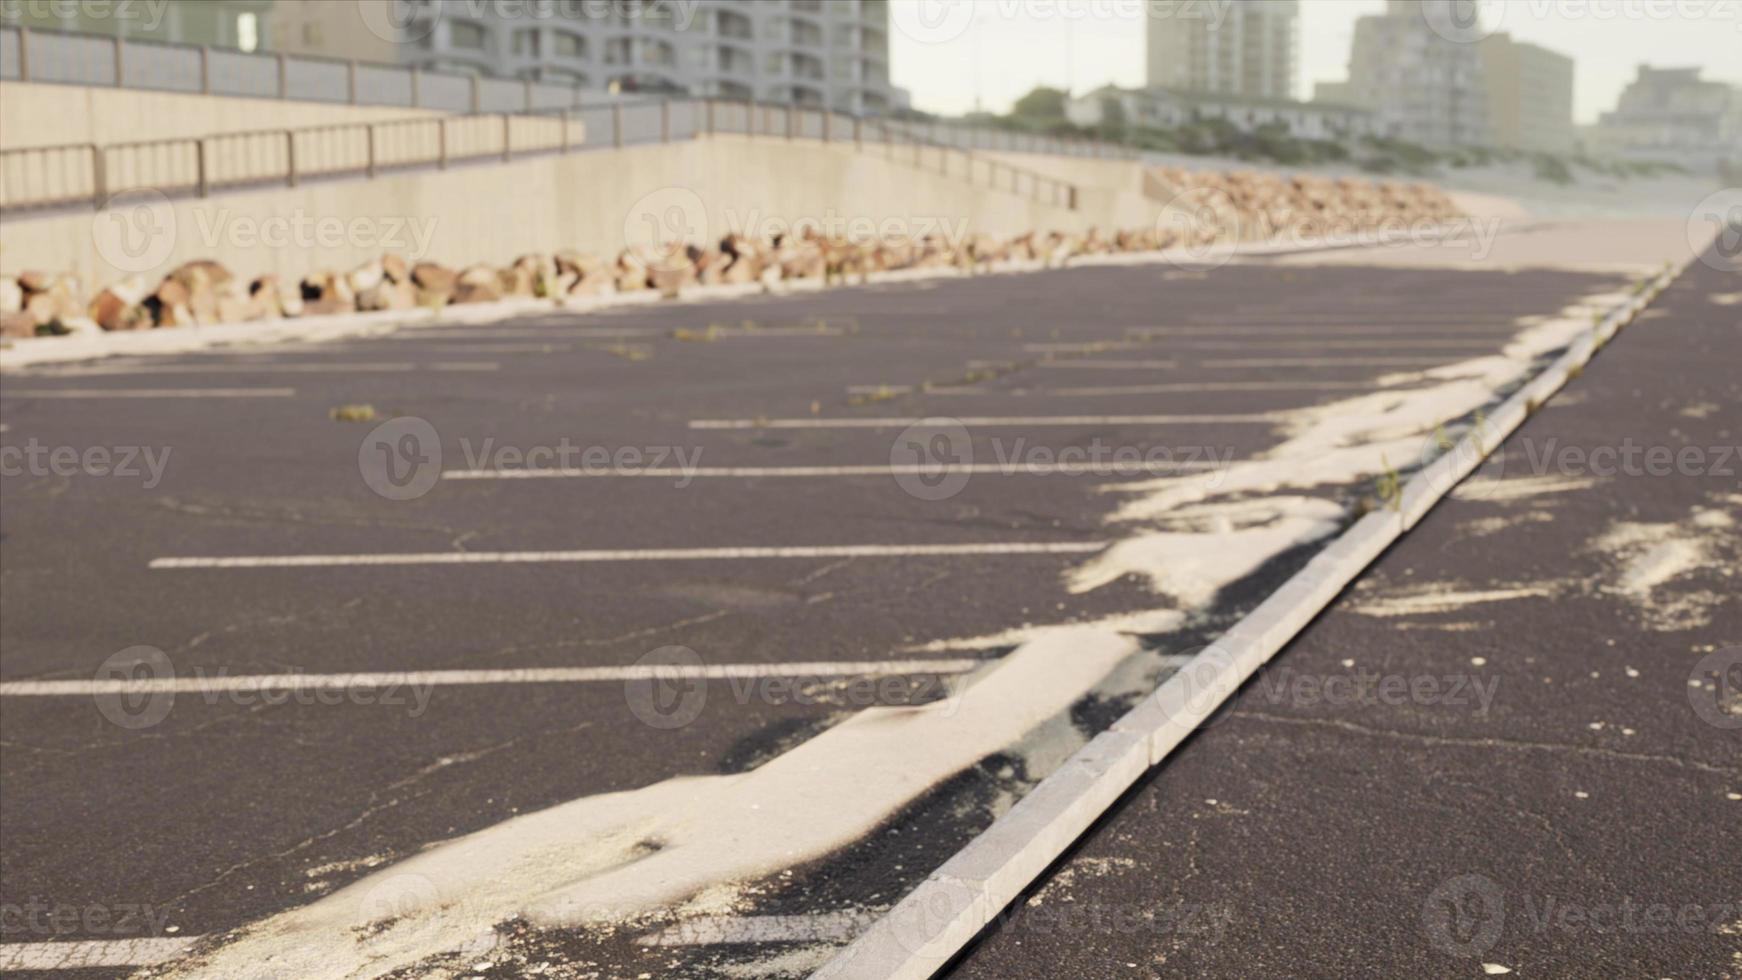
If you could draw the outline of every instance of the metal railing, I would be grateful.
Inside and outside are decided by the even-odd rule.
[[[130,39],[101,35],[0,26],[0,79],[229,96],[301,100],[353,105],[396,106],[469,114],[530,112],[636,102],[612,97],[580,85],[498,78],[396,65]],[[1131,159],[1138,153],[1118,144],[1024,133],[945,120],[890,120],[917,139],[963,149]]]
[[[295,186],[305,179],[372,178],[386,172],[558,153],[673,142],[721,134],[757,139],[813,140],[879,155],[916,168],[1067,209],[1077,207],[1077,188],[1068,182],[922,138],[901,124],[810,107],[704,99],[682,99],[561,109],[542,113],[471,114],[234,133],[106,145],[82,144],[0,150],[0,211],[84,205],[102,209],[115,196],[141,192],[204,197],[218,191],[276,185]]]

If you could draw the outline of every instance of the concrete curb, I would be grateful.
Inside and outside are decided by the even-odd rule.
[[[164,356],[190,353],[221,347],[241,347],[298,342],[316,343],[348,338],[385,335],[403,329],[489,322],[535,313],[566,311],[581,313],[665,302],[689,303],[821,291],[834,285],[817,278],[689,287],[673,298],[651,290],[565,298],[561,301],[525,298],[407,311],[384,311],[110,333],[91,326],[71,336],[14,339],[0,346],[0,373],[45,364],[93,360],[116,356]],[[1189,249],[1083,255],[1053,263],[1043,260],[1010,261],[967,270],[951,266],[876,272],[840,286],[897,284],[923,280],[1026,273],[1049,269],[1119,265],[1172,264],[1185,268],[1216,267],[1237,256],[1260,256],[1343,247],[1346,243],[1329,240],[1293,242],[1249,242],[1195,252]],[[1405,231],[1366,244],[1385,244],[1412,236]]]
[[[1040,783],[988,829],[955,854],[844,950],[812,975],[812,980],[925,980],[956,956],[1153,766],[1157,764],[1330,603],[1339,593],[1473,470],[1605,344],[1698,257],[1664,270],[1645,288],[1609,312],[1447,452],[1409,479],[1395,509],[1365,514],[1243,619]]]

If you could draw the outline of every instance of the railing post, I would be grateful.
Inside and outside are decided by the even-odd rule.
[[[501,114],[503,147],[502,152],[502,160],[507,163],[511,158],[511,115],[505,112]]]
[[[567,154],[570,149],[570,129],[569,125],[570,121],[569,117],[570,111],[568,108],[564,108],[561,113],[561,152]]]
[[[446,170],[448,164],[447,143],[447,121],[445,116],[437,119],[438,131],[438,152],[437,163],[438,169]]]
[[[524,81],[524,107],[530,113],[534,107],[534,96],[533,81],[529,78]]]
[[[197,197],[204,198],[208,196],[208,185],[206,140],[202,138],[195,141],[196,149],[196,179]]]
[[[297,186],[298,180],[296,155],[295,134],[293,130],[285,130],[287,161],[287,186],[293,187]]]
[[[211,84],[210,58],[211,52],[209,46],[203,44],[200,48],[200,89],[203,94],[210,95],[212,91]]]
[[[20,81],[27,82],[31,80],[30,61],[29,53],[31,32],[28,28],[21,25],[18,29],[19,43],[19,67]]]
[[[125,61],[124,54],[125,50],[123,38],[118,35],[113,40],[113,68],[115,76],[115,87],[120,88],[124,86],[124,67]]]
[[[715,102],[711,97],[705,101],[706,132],[710,137],[714,135],[716,131],[715,106]]]
[[[376,153],[375,126],[371,124],[365,126],[367,155],[366,166],[366,174],[372,180],[377,174],[376,164]]]
[[[746,127],[745,134],[748,139],[753,139],[756,134],[757,124],[757,105],[753,96],[746,103]]]
[[[277,73],[278,95],[279,99],[288,99],[288,91],[287,58],[282,52],[276,55],[277,63]]]
[[[853,128],[853,137],[855,145],[855,149],[861,153],[863,150],[863,118],[855,114]]]
[[[788,140],[793,139],[795,134],[795,106],[789,103],[786,107],[786,120],[785,124],[786,130],[785,135]]]
[[[409,71],[410,93],[410,107],[415,108],[420,106],[421,73],[419,67],[412,67]]]
[[[825,144],[830,142],[832,137],[832,110],[825,107],[822,111],[822,140]]]
[[[90,147],[93,196],[93,204],[96,209],[101,210],[107,197],[106,190],[106,164],[105,153],[102,147],[94,143]]]
[[[622,102],[613,103],[612,109],[613,131],[613,146],[619,149],[623,147],[623,119]]]
[[[358,105],[357,64],[355,60],[347,61],[347,79],[348,99],[349,105]]]
[[[670,99],[663,99],[660,104],[661,128],[661,143],[669,143],[671,139]]]
[[[474,114],[481,112],[481,84],[479,75],[475,74],[470,76],[470,112]]]

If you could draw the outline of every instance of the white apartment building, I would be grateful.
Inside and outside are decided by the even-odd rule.
[[[1146,86],[1251,98],[1293,99],[1299,60],[1299,0],[1242,0],[1236,3],[1190,2],[1183,0],[1150,0],[1146,13]]]
[[[828,107],[857,114],[880,114],[897,107],[897,93],[889,81],[889,0],[384,0],[360,0],[396,4],[400,62],[418,67],[569,84],[614,93],[675,93]]]
[[[1387,12],[1358,19],[1352,46],[1347,87],[1335,90],[1358,105],[1372,109],[1393,128],[1400,139],[1431,147],[1490,144],[1489,101],[1480,44],[1451,38],[1433,28],[1429,21],[1461,23],[1468,11],[1461,9],[1456,17],[1446,11],[1468,0],[1388,0]]]
[[[1742,87],[1703,79],[1699,68],[1657,68],[1641,65],[1635,80],[1621,93],[1616,110],[1603,114],[1597,125],[1588,131],[1590,148],[1599,154],[1641,160],[1676,162],[1708,173],[1724,161],[1742,165]]]
[[[1317,102],[1251,98],[1162,88],[1128,89],[1106,86],[1066,102],[1066,115],[1074,124],[1086,126],[1098,125],[1115,113],[1131,125],[1164,129],[1210,119],[1222,119],[1242,131],[1249,131],[1276,124],[1297,138],[1337,140],[1367,135],[1390,136],[1393,129],[1373,111],[1356,106]]]

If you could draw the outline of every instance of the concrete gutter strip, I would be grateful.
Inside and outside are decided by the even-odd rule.
[[[489,322],[515,317],[562,311],[583,312],[656,303],[668,299],[655,289],[566,299],[560,302],[527,298],[428,309],[368,312],[111,333],[91,325],[71,336],[23,338],[0,345],[0,371],[118,356],[176,355],[223,347],[238,347],[297,342],[319,342],[387,334],[403,329]],[[1335,242],[1245,243],[1196,251],[1169,250],[1077,256],[1064,261],[1061,267],[1174,263],[1184,265],[1218,265],[1236,256],[1264,256],[1337,247]],[[829,284],[820,278],[737,284],[694,286],[684,289],[674,301],[690,303],[824,290]],[[1050,265],[1041,259],[1006,262],[968,272],[952,266],[874,272],[863,278],[866,285],[892,284],[939,278],[961,278],[982,274],[1014,274],[1046,270]]]
[[[1396,509],[1367,513],[1230,630],[1161,684],[1159,688],[1068,760],[812,976],[812,980],[925,980],[947,964],[1048,868],[1150,768],[1160,763],[1252,674],[1277,653],[1373,561],[1431,510],[1433,505],[1470,473],[1626,324],[1695,260],[1690,257],[1610,312],[1454,446],[1407,482]]]

